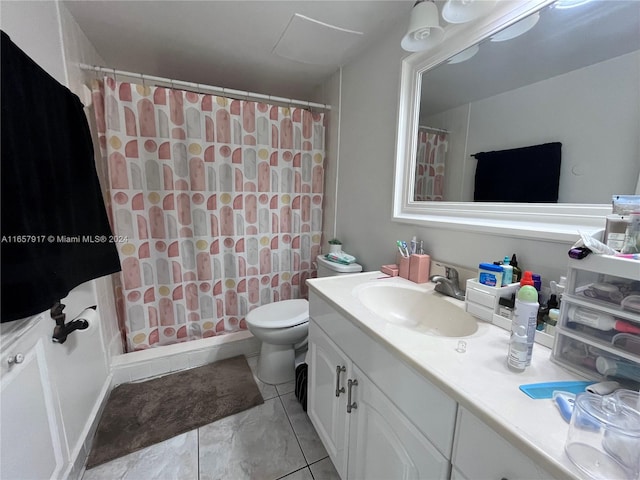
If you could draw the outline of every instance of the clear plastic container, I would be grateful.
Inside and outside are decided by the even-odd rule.
[[[629,390],[621,390],[605,396],[588,393],[579,394],[576,398],[565,447],[566,454],[577,467],[591,478],[598,479],[620,479],[637,480],[640,475],[640,409],[640,393]]]

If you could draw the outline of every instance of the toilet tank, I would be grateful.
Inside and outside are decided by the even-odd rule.
[[[317,278],[334,276],[352,273],[358,273],[362,271],[362,266],[356,263],[353,263],[349,265],[345,265],[329,261],[319,254],[316,259],[317,265],[318,266],[317,273]]]

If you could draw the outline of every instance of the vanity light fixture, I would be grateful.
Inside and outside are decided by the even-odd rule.
[[[536,12],[494,35],[489,39],[493,42],[500,42],[510,40],[524,34],[525,33],[533,28],[537,23],[540,17],[539,12]]]
[[[443,19],[449,23],[455,24],[464,23],[475,20],[483,16],[493,9],[496,3],[496,0],[448,0],[444,6],[442,12]]]
[[[431,48],[441,43],[444,38],[444,30],[439,24],[439,15],[437,7],[433,2],[429,0],[425,1],[419,0],[414,6],[411,13],[408,30],[401,42],[401,46],[405,51],[414,52],[426,50]]]
[[[471,58],[478,53],[480,47],[476,44],[466,49],[454,56],[450,58],[447,62],[449,64],[454,64],[461,63]]]

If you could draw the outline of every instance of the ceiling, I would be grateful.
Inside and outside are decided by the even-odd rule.
[[[632,52],[640,49],[640,0],[592,0],[573,8],[560,8],[548,7],[541,12],[539,21],[532,29],[520,36],[504,42],[482,41],[477,54],[467,61],[455,64],[444,63],[423,74],[420,114],[422,118],[462,105],[486,98]]]
[[[414,0],[340,0],[336,1],[314,0],[282,1],[269,0],[185,1],[93,1],[63,0],[65,5],[105,62],[107,67],[162,77],[303,100],[313,99],[312,92],[342,65],[354,59],[368,47],[400,22],[407,23]],[[333,29],[322,24],[326,24],[357,33]],[[313,63],[303,63],[312,59]]]

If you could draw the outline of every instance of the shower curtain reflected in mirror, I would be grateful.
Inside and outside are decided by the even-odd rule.
[[[288,108],[179,90],[120,82],[108,77],[94,82],[92,89],[101,150],[109,173],[108,209],[123,269],[116,290],[117,311],[128,351],[193,340],[246,329],[245,315],[252,309],[265,303],[306,296],[305,280],[314,274],[312,261],[320,252],[321,242],[325,136],[324,115],[297,108]]]
[[[415,180],[414,187],[414,201],[442,201],[444,198],[444,187],[445,159],[448,146],[448,134],[429,127],[419,126],[417,139]]]

